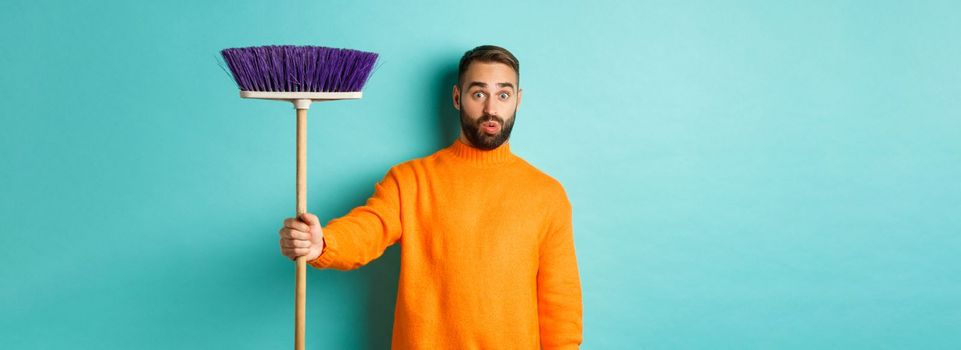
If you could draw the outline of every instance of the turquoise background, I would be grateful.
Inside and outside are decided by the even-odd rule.
[[[513,151],[563,182],[574,207],[576,246],[584,291],[584,349],[961,349],[961,29],[961,3],[953,1],[867,1],[535,2],[157,1],[153,2],[4,0],[0,5],[0,116],[0,347],[7,349],[289,349],[293,336],[293,265],[277,249],[277,229],[294,210],[294,117],[289,104],[242,99],[216,59],[221,48],[271,44],[310,44],[370,50],[383,55],[362,100],[314,105],[309,126],[309,208],[326,222],[363,203],[390,165],[429,154],[451,143],[458,129],[448,95],[461,53],[478,44],[495,43],[513,50],[520,59],[524,97],[511,143]],[[310,270],[307,343],[310,349],[385,349],[389,344],[399,259],[396,245],[380,259],[354,272]]]

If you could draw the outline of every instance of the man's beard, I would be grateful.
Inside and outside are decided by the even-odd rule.
[[[501,117],[484,114],[475,123],[467,116],[462,108],[459,112],[462,129],[464,134],[474,147],[486,150],[492,150],[497,148],[509,139],[516,115],[516,111],[506,122]],[[481,130],[481,124],[489,121],[495,121],[500,124],[501,130],[496,135],[489,135]]]

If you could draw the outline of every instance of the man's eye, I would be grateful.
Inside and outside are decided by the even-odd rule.
[[[472,95],[476,98],[480,98],[483,97],[483,93],[480,92],[476,92]]]
[[[505,100],[509,98],[511,96],[507,93],[502,93],[498,96],[502,99],[506,99]]]

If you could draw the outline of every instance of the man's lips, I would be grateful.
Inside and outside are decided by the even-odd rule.
[[[497,133],[500,129],[500,124],[494,121],[489,121],[481,124],[481,129],[486,133],[492,135],[497,134]]]

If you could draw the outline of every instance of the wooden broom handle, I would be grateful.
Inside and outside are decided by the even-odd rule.
[[[306,200],[307,194],[306,189],[307,185],[306,172],[307,161],[306,157],[307,115],[307,109],[296,109],[297,113],[296,162],[296,197],[297,203],[296,207],[297,219],[307,211]],[[296,282],[295,303],[295,350],[305,350],[305,321],[306,287],[307,283],[306,274],[306,256],[301,256],[296,259],[296,271],[295,278]]]

